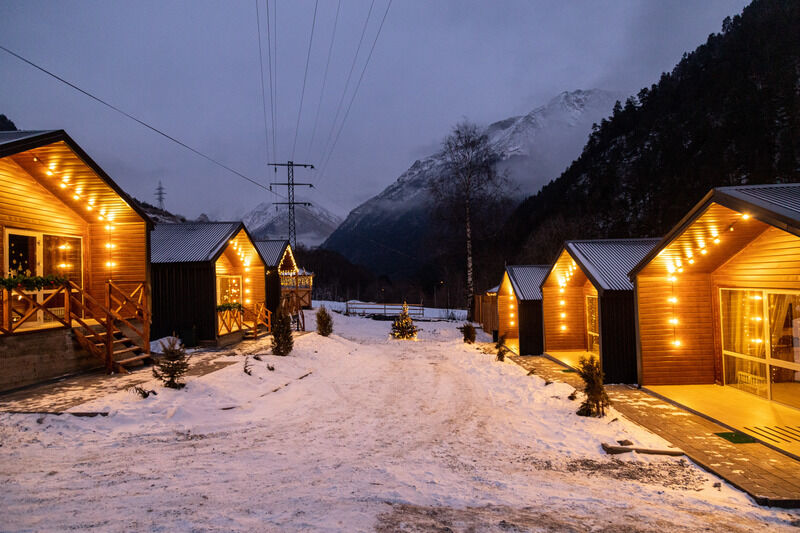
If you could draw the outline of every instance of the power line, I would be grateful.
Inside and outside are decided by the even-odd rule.
[[[298,135],[301,116],[304,99],[304,94],[305,90],[311,51],[312,47],[318,4],[319,0],[315,0],[315,4],[311,30],[304,75],[299,109],[298,112],[295,135],[292,150],[292,159],[294,159],[295,152]]]
[[[273,19],[273,24],[274,54],[274,82],[273,79],[273,69],[272,52],[273,48],[270,43],[268,50],[270,77],[271,103],[272,109],[273,143],[273,157],[277,158],[277,130],[276,126],[277,104],[278,99],[277,84],[277,0],[276,0],[274,9],[275,15]],[[266,0],[267,14],[268,41],[270,36],[269,29],[270,20],[269,17],[269,0]]]
[[[0,49],[33,67],[67,85],[79,92],[134,121],[139,124],[179,145],[201,157],[236,175],[241,178],[246,180],[261,188],[268,189],[253,179],[230,167],[216,160],[194,148],[171,136],[115,106],[79,87],[3,46],[0,44]]]
[[[268,129],[266,95],[263,71],[263,55],[261,43],[260,17],[259,6],[259,0],[255,0],[257,26],[258,34],[259,66],[260,64],[260,81],[262,96],[262,106],[264,126],[265,136],[265,140],[266,158],[268,163],[270,158],[269,153],[269,140]]]
[[[362,82],[367,68],[375,48],[393,0],[389,0],[388,4],[369,53],[369,54],[362,70],[349,104],[334,141],[323,164],[320,180],[324,177],[324,172],[326,171],[328,162],[329,162],[340,136]]]
[[[376,0],[372,0],[361,34],[354,58],[349,71],[341,98],[337,106],[336,112],[332,123],[330,131],[323,147],[322,153],[323,157],[327,151],[330,142],[333,136],[333,132],[335,131],[336,123],[339,116],[356,63],[361,47],[375,1]]]
[[[312,130],[311,138],[308,149],[309,153],[312,151],[314,141],[324,94],[326,86],[326,84],[333,47],[335,39],[341,4],[341,0],[339,0],[337,6],[334,22],[331,40],[328,53],[318,105]]]

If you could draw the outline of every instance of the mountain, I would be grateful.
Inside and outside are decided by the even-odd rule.
[[[710,35],[706,43],[684,56],[671,72],[663,74],[658,82],[615,108],[612,116],[593,131],[581,155],[561,175],[535,195],[525,200],[510,218],[503,234],[511,237],[506,250],[508,259],[523,262],[551,261],[564,239],[662,236],[710,189],[717,186],[800,181],[800,31],[800,3],[795,0],[755,0],[737,16],[723,20],[722,32]]]
[[[307,247],[315,247],[320,245],[338,226],[342,222],[341,218],[314,202],[311,206],[297,206],[295,212],[298,244],[302,244]],[[243,217],[243,221],[255,239],[286,239],[288,234],[288,206],[277,206],[263,201]]]
[[[354,209],[322,246],[339,252],[354,263],[364,265],[377,273],[397,277],[411,276],[430,258],[427,226],[431,209],[429,187],[430,181],[444,172],[443,161],[437,154],[415,162],[393,183],[379,194]],[[492,147],[500,156],[499,171],[507,171],[511,182],[518,190],[514,196],[520,198],[534,193],[549,180],[560,173],[580,152],[594,124],[608,115],[619,95],[606,91],[594,89],[563,92],[544,105],[523,116],[512,117],[489,125],[485,131]]]
[[[189,220],[184,216],[172,213],[164,209],[161,209],[153,205],[135,198],[133,200],[148,216],[154,223],[159,224],[166,223],[164,224],[191,222],[208,222],[209,220],[208,216],[202,213],[196,220]]]

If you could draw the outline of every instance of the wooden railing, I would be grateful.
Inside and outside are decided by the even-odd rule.
[[[272,314],[266,307],[265,303],[260,302],[255,304],[251,309],[247,307],[243,308],[243,322],[246,327],[250,329],[250,334],[256,339],[260,333],[262,325],[268,333],[272,331]]]
[[[376,303],[346,302],[346,314],[351,315],[355,315],[366,316],[370,315],[397,316],[402,312],[403,304],[391,304],[387,303],[381,304]],[[408,305],[408,313],[411,318],[424,318],[424,307],[417,305]]]
[[[53,325],[39,323],[39,312],[63,326],[72,328],[76,340],[86,351],[104,361],[107,372],[113,372],[116,366],[119,371],[125,370],[114,358],[118,353],[126,353],[135,350],[145,354],[137,359],[149,356],[150,311],[147,299],[150,287],[144,282],[134,284],[135,288],[129,292],[119,286],[118,282],[107,281],[106,286],[106,304],[102,303],[74,282],[70,281],[65,284],[39,291],[27,291],[20,288],[0,289],[1,302],[0,309],[0,335],[12,335],[49,328]],[[114,346],[121,341],[133,343],[135,348],[127,348],[115,353]],[[118,326],[121,322],[131,330],[127,336],[115,339],[115,334],[121,332]]]
[[[225,310],[217,311],[217,315],[218,335],[223,335],[242,330],[243,315],[242,311],[234,309],[227,309]]]
[[[290,291],[286,292],[283,292],[281,298],[281,307],[293,320],[298,331],[305,331],[305,326],[303,309],[304,301],[300,294],[296,291]]]

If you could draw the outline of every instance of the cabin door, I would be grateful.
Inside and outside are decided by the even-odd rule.
[[[587,351],[599,356],[600,344],[599,324],[598,301],[597,296],[586,296],[586,319],[587,341]]]
[[[80,237],[55,235],[23,230],[10,229],[6,231],[4,246],[5,272],[8,277],[17,275],[34,276],[60,275],[67,278],[82,287],[82,245]],[[21,320],[33,306],[19,295],[12,299],[12,320]],[[39,327],[54,320],[51,315],[40,310],[26,320],[24,327]],[[48,309],[58,316],[63,316],[64,310],[63,296],[59,295],[48,303]],[[25,291],[31,298],[41,304],[54,290],[42,290],[40,291]]]

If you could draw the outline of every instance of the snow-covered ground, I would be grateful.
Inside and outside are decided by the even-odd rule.
[[[757,507],[747,496],[691,464],[677,458],[604,455],[599,444],[627,438],[639,445],[665,447],[666,442],[611,412],[604,420],[574,416],[577,402],[569,400],[571,386],[547,383],[509,362],[501,363],[475,346],[464,345],[453,322],[422,323],[418,342],[389,339],[389,323],[334,314],[335,334],[325,339],[312,332],[296,339],[294,353],[284,358],[269,355],[269,340],[240,345],[239,363],[190,381],[183,391],[166,390],[152,383],[158,395],[143,399],[124,391],[75,407],[75,411],[109,411],[107,418],[0,414],[0,531],[60,531],[68,529],[186,531],[582,531],[606,529],[630,531],[768,531],[789,530],[800,514]],[[245,357],[252,363],[252,376],[242,372]]]

